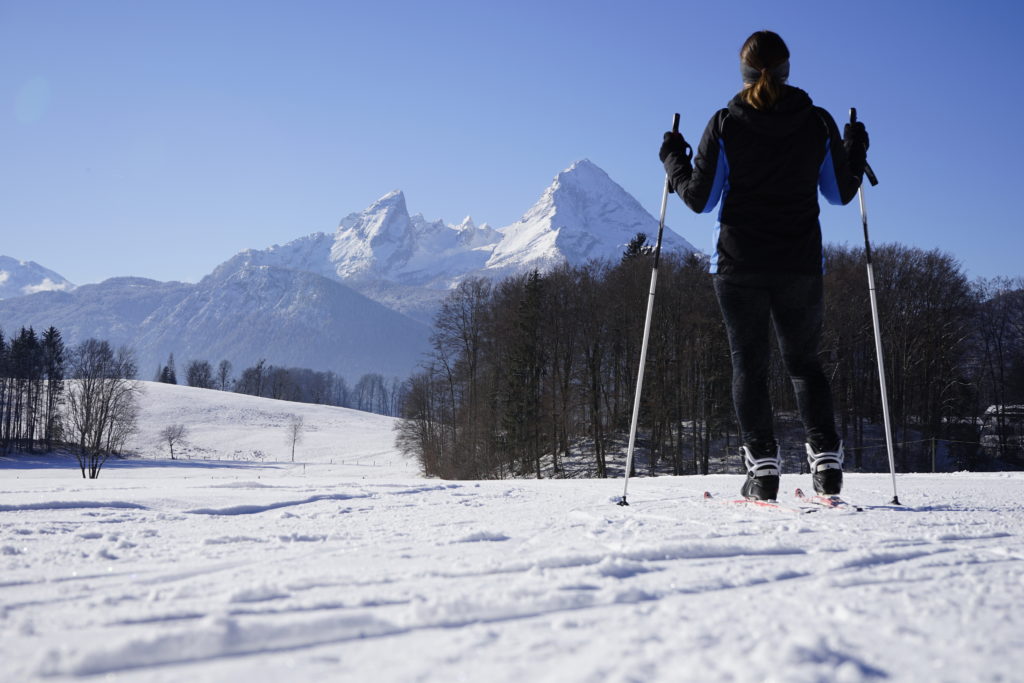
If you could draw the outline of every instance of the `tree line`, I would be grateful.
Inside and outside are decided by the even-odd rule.
[[[51,326],[40,336],[31,328],[23,328],[8,340],[0,330],[0,453],[7,454],[15,450],[31,452],[49,451],[58,446],[71,447],[78,460],[83,477],[96,478],[110,454],[121,452],[136,426],[138,386],[133,380],[137,371],[132,353],[125,346],[115,350],[107,341],[89,339],[69,349],[65,346],[61,333]]]
[[[563,266],[545,274],[535,272],[496,283],[481,279],[468,279],[448,296],[435,320],[430,357],[409,381],[399,433],[400,447],[419,458],[426,474],[450,478],[564,475],[563,462],[572,453],[590,458],[589,475],[607,476],[609,454],[621,452],[631,414],[652,260],[644,235],[638,235],[619,263],[594,262],[581,266]],[[930,446],[940,439],[959,468],[1023,463],[1022,439],[1011,430],[1015,403],[1024,403],[1024,285],[1006,279],[969,281],[954,258],[940,252],[885,244],[873,252],[899,470],[925,469],[930,460]],[[736,423],[731,400],[731,369],[727,339],[704,256],[662,255],[639,427],[647,469],[678,474],[708,472],[738,467]],[[887,466],[873,332],[862,251],[834,244],[826,249],[826,318],[822,354],[836,397],[837,426],[846,445],[849,468],[871,471]],[[795,424],[795,398],[776,350],[769,380],[778,421]],[[984,428],[996,436],[980,449]]]
[[[261,359],[251,366],[244,368],[238,377],[233,376],[233,364],[228,360],[221,360],[216,367],[208,360],[194,359],[187,362],[184,376],[185,384],[194,387],[227,391],[268,398],[305,403],[344,407],[391,416],[398,416],[405,389],[405,382],[398,378],[388,379],[378,373],[366,373],[351,387],[345,378],[330,371],[318,371],[310,369],[274,366]],[[166,363],[157,368],[153,381],[179,384],[173,352]]]
[[[130,436],[136,431],[140,388],[134,354],[128,347],[114,348],[105,340],[89,339],[68,348],[60,331],[53,326],[38,335],[33,328],[23,328],[9,339],[0,330],[0,456],[15,452],[47,452],[65,447],[76,455],[84,477],[97,478],[109,456],[122,453]],[[343,406],[388,415],[397,415],[405,384],[397,379],[387,380],[380,374],[366,374],[351,388],[341,376],[307,369],[274,367],[262,360],[244,370],[237,379],[232,376],[232,364],[224,359],[215,369],[208,361],[198,360],[188,362],[184,376],[188,385],[298,402]],[[178,383],[173,355],[157,370],[156,381]],[[170,440],[172,452],[180,433]],[[293,444],[299,435],[292,434]]]

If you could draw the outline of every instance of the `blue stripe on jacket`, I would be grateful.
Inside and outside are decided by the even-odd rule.
[[[709,213],[721,199],[721,206],[719,213],[719,219],[713,230],[710,269],[711,274],[717,273],[718,263],[718,241],[721,229],[721,214],[729,188],[729,166],[724,147],[724,140],[718,138],[719,152],[715,175],[706,205],[702,209],[701,213]]]
[[[729,187],[728,180],[729,170],[728,161],[725,152],[723,139],[718,138],[719,151],[715,174],[706,204],[698,213],[709,213],[719,201],[720,197],[724,201],[724,194],[727,194]]]
[[[819,177],[818,182],[820,190],[822,194],[830,204],[837,205],[843,205],[831,152],[831,138],[826,139],[825,155],[819,170]]]

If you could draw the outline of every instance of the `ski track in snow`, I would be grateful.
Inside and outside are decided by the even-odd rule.
[[[1024,553],[1020,474],[902,475],[901,507],[888,506],[887,476],[848,474],[847,497],[868,507],[864,513],[826,510],[807,515],[704,502],[702,489],[727,498],[739,487],[739,476],[634,479],[628,508],[615,505],[622,482],[593,480],[461,482],[301,476],[269,464],[265,470],[203,469],[182,478],[180,469],[111,470],[94,483],[71,479],[77,472],[3,470],[0,496],[0,680],[61,680],[112,673],[128,680],[270,680],[709,681],[1017,680],[1024,660]],[[807,484],[794,474],[785,485]]]

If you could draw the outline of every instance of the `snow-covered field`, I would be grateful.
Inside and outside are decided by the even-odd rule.
[[[738,476],[639,478],[630,483],[630,507],[616,506],[622,481],[596,480],[449,482],[423,479],[393,448],[392,420],[360,413],[148,385],[142,441],[172,420],[191,425],[192,461],[155,457],[109,463],[98,481],[82,480],[73,461],[24,457],[0,462],[0,681],[53,680],[100,675],[106,680],[181,681],[755,681],[1024,681],[1024,511],[1021,474],[901,475],[901,508],[889,506],[890,480],[884,475],[848,475],[847,497],[867,506],[863,513],[824,510],[805,514],[700,500],[703,489],[729,499],[741,484]],[[284,440],[283,415],[301,412],[310,428],[292,463]],[[783,488],[810,487],[809,476],[785,476]],[[262,449],[264,461],[245,456]]]
[[[273,400],[238,394],[142,381],[143,391],[138,433],[129,445],[130,449],[142,455],[144,459],[168,459],[168,446],[160,437],[160,432],[169,425],[183,424],[187,431],[185,448],[174,447],[176,459],[193,462],[173,463],[194,471],[196,460],[235,461],[242,470],[247,466],[273,462],[261,476],[271,476],[268,472],[283,474],[295,471],[311,474],[320,466],[330,466],[331,477],[417,477],[420,471],[418,464],[401,456],[394,447],[393,418],[348,409]],[[304,420],[299,440],[295,447],[295,464],[291,462],[291,442],[288,426],[294,415]],[[218,462],[209,465],[221,468],[226,463]]]

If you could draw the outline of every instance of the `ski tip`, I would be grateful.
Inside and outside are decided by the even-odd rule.
[[[704,491],[703,495],[703,499],[708,500],[713,498],[712,494],[708,491]]]
[[[795,497],[799,498],[803,498],[806,496],[805,495],[801,488],[796,488],[796,489],[794,493]]]

